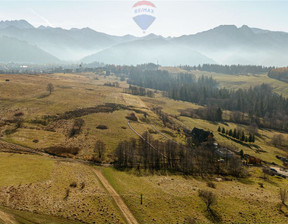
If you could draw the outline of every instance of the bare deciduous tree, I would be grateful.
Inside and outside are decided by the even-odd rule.
[[[85,122],[83,119],[79,118],[75,120],[72,128],[70,132],[70,137],[72,137],[81,133],[82,127],[84,126]]]
[[[103,154],[105,153],[106,149],[105,144],[100,140],[99,139],[96,143],[94,148],[94,152],[98,154],[98,157],[101,161],[103,158]]]
[[[284,139],[283,135],[279,134],[278,135],[274,135],[272,139],[272,144],[275,146],[282,146],[284,141]]]
[[[50,95],[51,95],[54,90],[54,87],[52,83],[49,83],[46,88]]]

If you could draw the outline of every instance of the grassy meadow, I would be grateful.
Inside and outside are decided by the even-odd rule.
[[[212,207],[220,216],[223,223],[263,223],[287,223],[286,213],[284,208],[284,213],[279,213],[279,206],[280,202],[279,195],[279,189],[287,186],[287,181],[276,177],[270,177],[268,181],[264,179],[260,168],[251,168],[247,171],[253,175],[248,179],[238,180],[234,178],[217,182],[213,177],[204,179],[199,177],[188,177],[176,175],[148,175],[144,172],[140,176],[132,171],[128,172],[118,171],[112,168],[106,168],[102,171],[113,186],[123,198],[138,220],[142,223],[189,223],[188,220],[194,219],[195,223],[209,223],[214,222],[208,214],[204,203],[198,195],[199,189],[212,191],[216,195],[218,202]],[[215,183],[216,189],[211,188],[206,185],[211,181]],[[140,199],[142,193],[143,195],[143,205],[140,204]],[[260,187],[259,183],[263,183],[264,188]]]
[[[96,140],[102,140],[106,146],[104,162],[108,163],[113,161],[115,157],[114,152],[119,142],[137,137],[128,127],[127,115],[134,113],[139,121],[130,124],[139,133],[149,131],[155,139],[166,141],[167,139],[153,129],[152,125],[172,139],[182,143],[186,140],[182,134],[165,126],[159,117],[152,109],[157,106],[180,126],[191,130],[195,127],[212,131],[217,142],[221,145],[230,147],[269,162],[284,165],[275,155],[286,157],[288,152],[283,148],[277,148],[270,141],[275,134],[281,134],[288,140],[288,134],[259,128],[255,143],[258,147],[242,145],[220,135],[217,131],[219,126],[229,129],[240,128],[247,131],[249,127],[232,123],[220,123],[180,116],[180,110],[190,108],[197,109],[201,106],[187,102],[177,101],[163,97],[158,91],[153,98],[125,94],[122,89],[128,86],[126,82],[121,82],[118,77],[111,76],[107,77],[92,73],[76,74],[7,75],[0,75],[0,143],[4,141],[42,151],[53,146],[80,147],[80,152],[74,158],[86,160],[92,157]],[[223,223],[287,223],[288,210],[284,206],[280,209],[279,189],[287,187],[287,180],[275,177],[264,178],[260,167],[247,167],[250,177],[239,179],[230,177],[216,181],[215,177],[190,177],[166,173],[153,175],[144,171],[137,175],[134,169],[126,172],[109,168],[101,168],[106,178],[121,196],[140,223],[194,223],[210,223],[214,222],[207,212],[204,203],[198,195],[199,189],[212,191],[217,197],[217,204],[213,206],[213,210],[220,215]],[[0,144],[0,211],[11,215],[17,223],[121,223],[125,223],[123,217],[89,165],[52,157],[23,154],[1,153],[6,148]],[[244,88],[263,83],[270,83],[278,93],[288,96],[287,84],[269,78],[267,74],[243,76],[235,76],[195,71],[196,75],[211,75],[223,86],[230,89]],[[124,105],[126,109],[120,109],[110,113],[100,112],[67,119],[47,119],[47,116],[59,116],[67,112],[106,104],[110,103]],[[82,118],[85,123],[79,135],[72,137],[68,136],[76,118]],[[51,95],[46,91],[47,83],[52,83],[56,89]],[[105,82],[116,82],[120,82],[120,88],[104,86]],[[211,180],[215,183],[216,189],[206,186]],[[164,68],[174,72],[180,72],[175,68]],[[143,205],[140,204],[140,194],[143,194]],[[21,120],[21,125],[17,127],[16,119]],[[98,129],[99,125],[106,126],[106,129]],[[4,82],[8,77],[11,82]],[[263,184],[263,189],[259,183]]]
[[[0,153],[1,166],[0,183],[0,204],[5,208],[18,209],[10,212],[20,218],[24,215],[21,211],[31,212],[49,217],[57,216],[69,220],[73,223],[76,221],[87,223],[124,223],[121,213],[115,207],[111,198],[104,189],[96,177],[92,167],[78,163],[67,162],[50,158],[31,155],[21,155],[5,153]],[[0,211],[5,211],[0,206]],[[58,220],[56,223],[63,223]]]

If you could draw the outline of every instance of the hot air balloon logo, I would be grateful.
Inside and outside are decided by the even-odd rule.
[[[138,26],[142,29],[144,33],[152,24],[155,20],[156,19],[155,15],[155,11],[156,7],[152,2],[148,1],[137,1],[133,6],[133,11],[134,15],[133,19]]]

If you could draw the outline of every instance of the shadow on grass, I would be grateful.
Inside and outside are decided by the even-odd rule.
[[[255,182],[248,178],[240,178],[237,180],[241,183],[249,185],[253,185]]]
[[[207,210],[207,216],[206,216],[208,219],[214,223],[222,223],[222,218],[220,214],[216,211],[210,208]]]
[[[234,142],[246,147],[251,149],[251,145],[243,142],[239,140],[233,138],[225,135],[226,134],[219,133],[221,136],[226,138]],[[254,144],[252,145],[257,148],[260,147]]]
[[[279,212],[284,215],[286,216],[284,217],[288,217],[288,206],[286,204],[280,203],[279,203],[278,207],[279,205]]]
[[[40,95],[36,98],[38,99],[42,99],[47,97],[51,95],[49,93],[45,93]]]

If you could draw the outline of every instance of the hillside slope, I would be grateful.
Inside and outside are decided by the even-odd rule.
[[[17,40],[17,39],[6,37],[0,37],[0,62],[9,63],[9,62],[20,63],[37,63],[41,64],[54,63],[58,63],[61,61],[55,57],[37,47],[27,43],[27,42]]]

